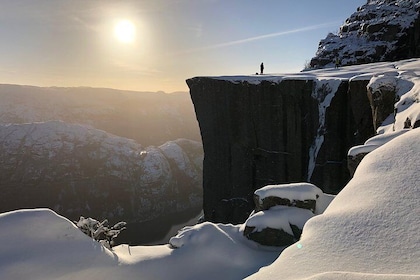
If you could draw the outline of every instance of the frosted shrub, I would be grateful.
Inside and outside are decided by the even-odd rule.
[[[108,225],[108,220],[105,219],[104,221],[100,222],[92,218],[85,218],[81,216],[78,222],[74,222],[79,229],[84,233],[95,240],[99,242],[104,246],[109,249],[113,246],[114,242],[113,240],[117,237],[122,230],[126,229],[126,222],[117,222],[114,226],[110,227]]]

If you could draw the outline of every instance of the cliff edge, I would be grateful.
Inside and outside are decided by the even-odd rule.
[[[203,204],[205,219],[213,222],[240,223],[246,219],[253,208],[252,196],[255,190],[266,185],[305,181],[313,183],[327,193],[337,194],[351,178],[347,166],[347,152],[351,147],[362,144],[375,134],[376,123],[390,123],[388,129],[403,127],[404,120],[395,118],[394,103],[413,88],[412,77],[416,77],[418,60],[414,59],[393,63],[378,63],[334,69],[309,71],[292,75],[261,75],[241,76],[197,77],[187,80],[200,128],[204,151],[203,176],[204,199]],[[414,115],[410,117],[413,127],[419,117]]]

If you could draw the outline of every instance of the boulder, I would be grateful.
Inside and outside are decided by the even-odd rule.
[[[348,162],[348,168],[351,176],[353,177],[354,173],[355,173],[356,169],[362,160],[366,155],[368,153],[361,153],[353,156],[350,155],[349,154],[347,164]]]
[[[276,206],[269,210],[261,211],[255,213],[249,217],[242,227],[243,235],[247,238],[265,246],[288,246],[299,240],[303,227],[307,220],[308,220],[315,215],[309,210],[285,206]]]
[[[300,238],[300,233],[298,237],[287,233],[281,229],[265,228],[260,231],[256,231],[256,227],[250,227],[246,226],[244,230],[244,236],[251,240],[256,242],[262,245],[268,246],[272,246],[283,247],[289,246],[295,242]],[[298,229],[295,225],[294,228]]]
[[[308,183],[290,183],[292,184],[269,185],[259,189],[254,193],[255,212],[266,210],[279,205],[294,207],[310,210],[314,213],[316,209],[316,202],[319,197],[323,194],[322,190],[312,184]]]

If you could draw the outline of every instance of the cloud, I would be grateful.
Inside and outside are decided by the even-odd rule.
[[[244,39],[231,41],[223,43],[211,45],[200,48],[192,49],[179,52],[178,54],[190,53],[222,48],[236,45],[245,44],[250,42],[262,40],[277,37],[288,35],[292,34],[305,32],[322,28],[332,26],[337,26],[338,22],[331,22],[315,25],[284,31],[273,33],[252,37]]]

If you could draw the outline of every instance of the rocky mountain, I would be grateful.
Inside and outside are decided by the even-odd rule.
[[[420,56],[420,19],[419,15],[420,7],[420,2],[417,0],[368,0],[366,4],[358,8],[358,10],[350,16],[340,28],[338,34],[328,34],[326,38],[320,41],[316,55],[310,62],[310,68],[320,68],[333,66],[336,58],[340,60],[342,65],[351,65],[384,61],[395,61]]]
[[[108,219],[113,222],[124,220],[131,224],[136,224],[164,217],[180,215],[186,211],[193,215],[201,210],[202,200],[202,147],[200,142],[184,139],[170,141],[158,147],[153,146],[145,147],[132,140],[114,135],[87,125],[71,124],[60,121],[51,121],[36,123],[0,125],[0,212],[17,209],[28,208],[47,207],[71,219],[77,220],[81,216]],[[126,239],[127,243],[134,241]],[[169,220],[167,227],[171,225]]]
[[[199,129],[192,104],[188,93],[183,92],[168,94],[161,92],[139,92],[110,89],[81,87],[77,88],[43,87],[12,85],[0,84],[0,124],[42,122],[54,120],[61,120],[68,123],[79,124],[86,124],[119,136],[135,140],[145,146],[154,145],[160,145],[168,141],[180,138],[185,138],[200,141]]]

